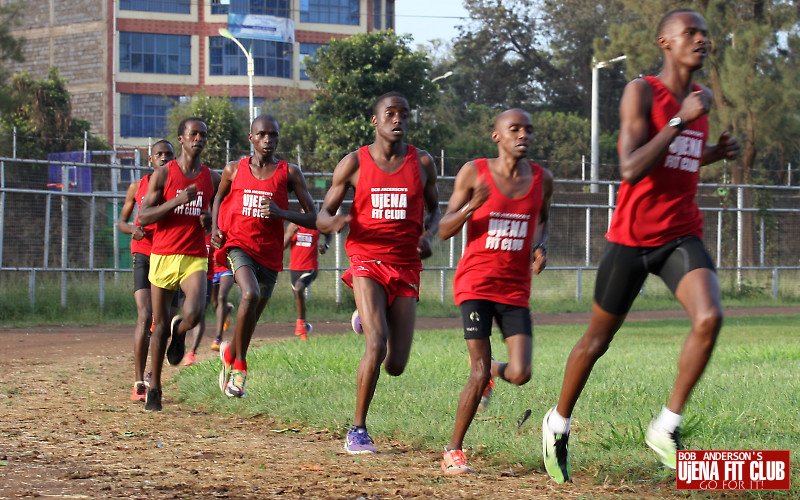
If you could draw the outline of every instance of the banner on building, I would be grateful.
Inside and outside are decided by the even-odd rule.
[[[235,38],[244,38],[268,40],[290,43],[294,43],[295,37],[294,22],[288,18],[264,15],[250,15],[236,14],[228,13],[228,29]]]

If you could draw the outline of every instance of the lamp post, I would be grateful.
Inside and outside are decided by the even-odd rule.
[[[431,82],[435,82],[449,77],[453,75],[453,71],[448,71],[442,75],[436,77],[430,80]]]
[[[598,91],[599,69],[603,68],[612,63],[626,59],[626,54],[606,61],[597,61],[593,57],[592,62],[592,82],[591,105],[591,159],[590,178],[591,182],[590,193],[599,193],[599,188],[597,182],[599,179],[599,127],[598,123],[599,105]]]
[[[247,73],[249,80],[249,114],[250,122],[248,125],[248,129],[254,119],[254,105],[253,88],[254,66],[254,62],[251,53],[247,51],[237,38],[235,38],[227,28],[219,28],[218,30],[219,34],[225,38],[232,40],[242,51],[245,55],[247,60]]]

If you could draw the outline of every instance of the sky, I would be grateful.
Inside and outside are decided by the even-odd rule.
[[[395,29],[398,34],[412,34],[415,44],[427,44],[430,39],[442,39],[449,42],[459,34],[455,26],[466,23],[466,21],[458,18],[466,16],[466,11],[463,6],[462,0],[395,0]]]

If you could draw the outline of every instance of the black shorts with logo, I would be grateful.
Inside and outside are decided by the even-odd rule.
[[[532,336],[532,322],[529,308],[509,305],[482,299],[465,300],[460,306],[464,328],[464,339],[481,339],[490,337],[494,318],[496,320],[504,339],[514,335],[521,334]]]
[[[610,242],[606,246],[599,265],[595,288],[594,299],[602,309],[612,314],[621,315],[628,313],[647,276],[651,273],[659,276],[674,295],[681,278],[694,269],[706,268],[715,271],[715,266],[705,246],[699,237],[691,235],[675,239],[661,246],[653,247],[632,247]]]

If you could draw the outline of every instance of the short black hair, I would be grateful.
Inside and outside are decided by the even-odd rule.
[[[678,8],[670,11],[663,16],[658,25],[657,30],[657,37],[661,36],[663,31],[673,16],[678,14],[685,13],[690,13],[700,15],[697,11],[687,8]]]
[[[178,128],[178,137],[182,136],[184,132],[186,127],[186,123],[190,121],[195,121],[202,122],[207,127],[206,121],[201,118],[197,117],[189,117],[184,119],[179,123]]]
[[[252,127],[255,122],[261,120],[268,120],[275,124],[277,126],[276,127],[280,128],[280,126],[277,119],[272,115],[268,114],[262,114],[256,117],[255,117],[250,125],[250,129],[252,132]]]
[[[174,147],[171,142],[165,139],[163,139],[154,143],[151,147],[151,149],[157,145],[160,144],[167,144],[170,148],[174,150]]]
[[[373,114],[378,115],[377,107],[380,102],[385,99],[391,97],[398,97],[403,99],[408,103],[408,99],[402,94],[396,91],[392,91],[385,93],[377,98],[374,102],[372,109],[373,109]]]

